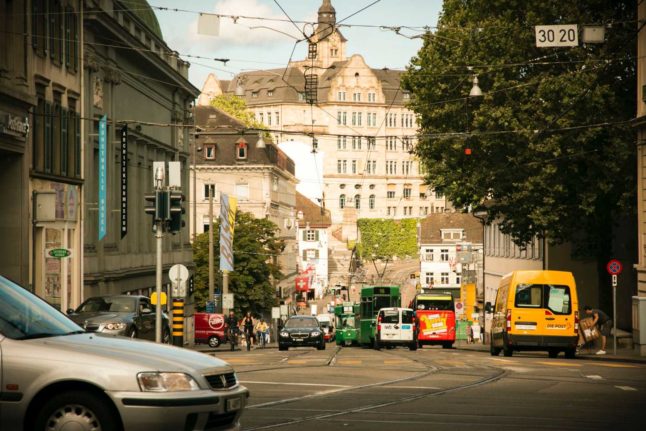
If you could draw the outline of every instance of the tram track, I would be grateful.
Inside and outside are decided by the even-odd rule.
[[[496,382],[508,375],[508,371],[497,367],[483,367],[483,370],[493,371],[493,375],[486,376],[476,381],[443,389],[435,389],[412,395],[401,396],[387,401],[372,403],[335,411],[329,411],[302,417],[285,420],[277,423],[243,428],[248,431],[270,429],[313,421],[333,418],[349,414],[358,413],[415,401],[420,399],[439,396]],[[446,368],[434,366],[415,358],[405,358],[422,366],[425,370],[414,375],[401,378],[367,384],[335,389],[297,397],[279,400],[248,406],[247,409],[254,409],[258,410],[296,402],[304,399],[321,398],[344,392],[359,391],[376,387],[385,387],[404,382],[410,382],[421,379],[439,371],[446,371]],[[333,365],[333,361],[339,353],[338,349],[329,362],[327,366]],[[390,356],[400,357],[390,352],[384,351],[383,354]]]

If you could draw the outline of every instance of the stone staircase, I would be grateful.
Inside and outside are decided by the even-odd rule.
[[[333,234],[329,236],[328,266],[329,282],[329,286],[333,287],[337,284],[343,285],[347,285],[349,279],[348,275],[352,254],[352,250],[349,250],[345,241],[340,240],[338,235]]]

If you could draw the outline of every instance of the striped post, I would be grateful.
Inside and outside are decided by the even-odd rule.
[[[184,300],[179,298],[173,298],[172,321],[172,333],[173,345],[181,347],[183,346],[184,322]]]

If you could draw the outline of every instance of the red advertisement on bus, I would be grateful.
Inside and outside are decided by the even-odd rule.
[[[451,293],[438,292],[436,293],[429,292],[417,294],[411,303],[409,307],[415,310],[415,315],[418,327],[418,341],[419,347],[426,345],[441,345],[445,348],[451,348],[455,341],[456,335],[456,323],[454,303]]]

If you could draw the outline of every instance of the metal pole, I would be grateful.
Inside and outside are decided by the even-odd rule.
[[[613,292],[613,354],[616,355],[617,353],[617,328],[616,324],[617,318],[616,295],[617,288],[616,287],[616,281],[615,281],[612,288]]]
[[[222,308],[222,313],[226,315],[227,312],[228,314],[228,310],[225,310],[224,305],[224,298],[228,293],[229,275],[227,270],[223,270],[223,277],[222,296],[221,300]]]
[[[197,199],[196,178],[196,148],[197,144],[195,135],[193,135],[192,144],[193,142],[192,155],[192,159],[193,168],[192,166],[193,173],[192,182],[193,196],[192,209],[193,233],[192,237],[193,243],[197,235],[197,227],[196,204]]]
[[[209,252],[209,256],[208,269],[209,273],[208,296],[207,303],[210,301],[214,301],[214,253],[213,246],[214,248],[213,228],[214,230],[213,221],[213,195],[212,190],[209,186]]]
[[[162,312],[161,308],[162,296],[162,246],[163,228],[161,222],[156,222],[156,231],[155,235],[156,239],[156,294],[157,298],[156,305],[156,314],[155,337],[156,343],[161,343],[162,339]]]

